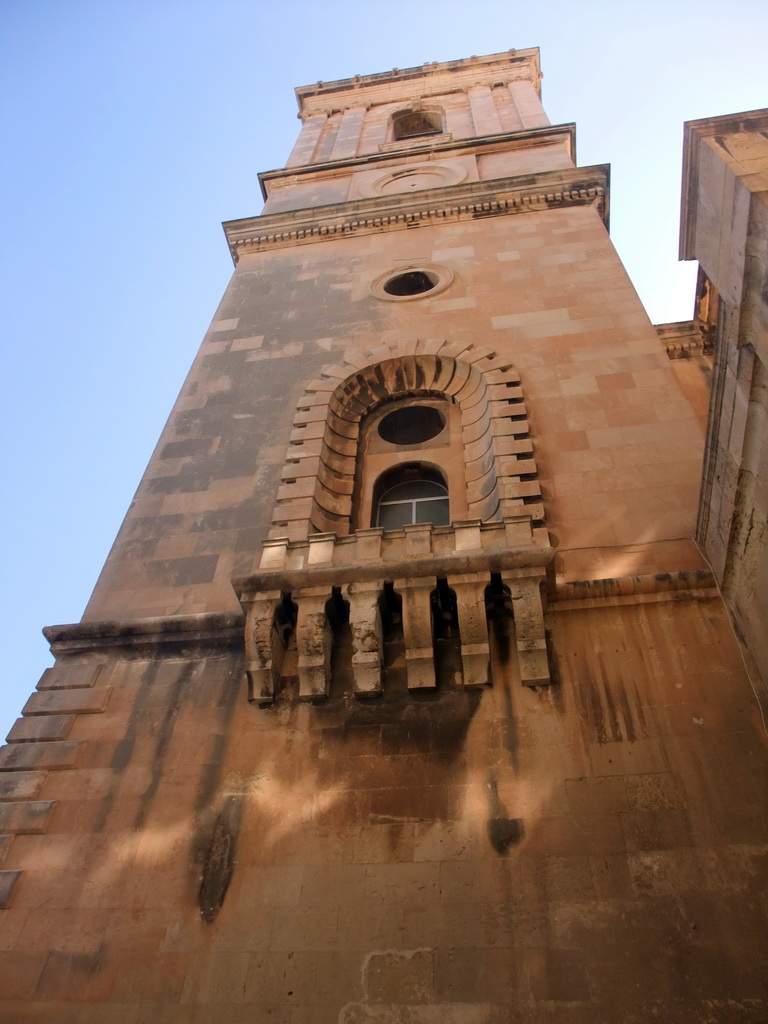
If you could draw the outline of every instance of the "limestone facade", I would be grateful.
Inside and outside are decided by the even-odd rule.
[[[762,110],[686,123],[680,257],[700,261],[704,304],[699,318],[710,335],[715,355],[712,399],[696,536],[713,566],[725,598],[754,657],[764,686],[768,685],[768,642],[765,629],[768,613],[768,316],[768,111]]]
[[[762,716],[716,579],[694,541],[712,348],[695,325],[652,327],[608,238],[608,168],[575,166],[573,125],[550,126],[540,102],[538,51],[522,50],[299,88],[302,129],[286,168],[263,174],[264,214],[224,225],[236,268],[80,623],[46,629],[55,657],[0,752],[0,1016],[11,1023],[232,1024],[474,1024],[764,1021],[768,1013],[765,791],[768,757]]]

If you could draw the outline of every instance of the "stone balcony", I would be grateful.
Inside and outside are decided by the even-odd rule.
[[[331,533],[314,534],[304,541],[275,539],[264,542],[259,571],[232,581],[246,614],[246,649],[249,699],[267,706],[278,694],[285,652],[295,642],[298,664],[299,698],[316,702],[328,697],[331,676],[332,604],[341,602],[349,618],[355,696],[375,697],[382,692],[383,637],[382,618],[385,591],[395,598],[401,622],[408,690],[424,690],[437,686],[434,657],[434,607],[447,597],[459,632],[461,669],[455,682],[462,687],[481,687],[490,684],[490,657],[486,605],[492,583],[512,608],[521,681],[529,687],[549,684],[541,586],[554,553],[545,528],[533,528],[529,514],[494,522],[466,521],[443,527],[421,524],[391,531],[364,529],[343,538]]]

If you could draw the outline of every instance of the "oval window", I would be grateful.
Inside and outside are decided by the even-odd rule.
[[[393,445],[412,445],[424,443],[440,434],[445,426],[445,418],[439,410],[431,406],[409,405],[386,414],[378,425],[378,433],[383,440]]]
[[[375,298],[396,302],[411,301],[426,297],[432,298],[451,284],[454,276],[449,268],[436,264],[422,264],[417,266],[392,268],[376,277],[371,283],[370,289]]]
[[[387,294],[400,297],[420,294],[431,290],[437,285],[437,277],[433,278],[427,273],[421,270],[414,270],[392,277],[383,285],[383,289]]]

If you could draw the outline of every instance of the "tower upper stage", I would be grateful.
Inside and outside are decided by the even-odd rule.
[[[523,81],[531,83],[540,97],[541,76],[538,48],[530,48],[443,62],[427,62],[420,66],[404,69],[395,68],[390,71],[298,87],[295,91],[301,117],[325,113],[330,108],[342,109],[362,104],[366,106],[400,102],[464,91],[477,86],[500,86]]]
[[[296,91],[302,128],[285,167],[259,174],[267,216],[353,202],[392,199],[400,206],[408,194],[432,192],[463,184],[507,180],[556,172],[553,181],[539,182],[535,192],[560,193],[583,189],[585,182],[571,180],[575,165],[575,130],[572,124],[552,126],[541,104],[539,54],[536,48],[465,59],[299,87]],[[603,173],[598,188],[606,185]]]

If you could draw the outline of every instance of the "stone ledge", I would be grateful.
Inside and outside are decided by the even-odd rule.
[[[22,873],[20,870],[4,870],[0,872],[0,909],[6,909],[9,905],[13,890],[18,880]]]
[[[13,801],[34,800],[42,787],[46,777],[46,772],[0,772],[0,800],[6,802]]]
[[[20,834],[43,834],[46,830],[49,817],[56,803],[53,799],[46,801],[23,801],[0,803],[0,830],[5,833]]]
[[[17,771],[26,772],[36,769],[62,770],[74,767],[80,751],[83,746],[83,741],[65,741],[53,741],[18,743],[11,744],[0,747],[0,771]]]
[[[39,691],[32,694],[24,706],[22,713],[26,718],[70,716],[78,714],[96,714],[104,712],[112,694],[112,687],[93,688],[57,691]]]
[[[183,647],[194,646],[218,646],[241,640],[244,617],[241,612],[222,612],[190,615],[87,622],[44,627],[43,632],[54,654],[82,653],[107,648],[122,648],[142,651],[169,644]]]
[[[554,556],[554,548],[531,546],[495,552],[483,552],[437,556],[419,556],[417,560],[405,558],[395,561],[380,561],[342,565],[317,565],[301,568],[280,568],[234,578],[233,585],[242,599],[257,593],[311,586],[319,587],[336,585],[341,577],[360,583],[414,577],[443,578],[460,574],[480,572],[494,573],[504,570],[546,567]]]
[[[717,598],[718,592],[713,574],[708,570],[691,570],[662,574],[573,581],[557,583],[554,592],[550,597],[550,603],[558,610],[562,611],[664,601],[677,601],[687,599],[699,600]]]
[[[84,663],[67,664],[63,662],[44,670],[37,685],[37,690],[43,693],[75,689],[85,689],[94,687],[100,672],[103,666]]]
[[[48,713],[29,718],[25,717],[17,719],[7,735],[7,743],[47,742],[67,739],[75,720],[75,716],[70,714],[54,714]]]

